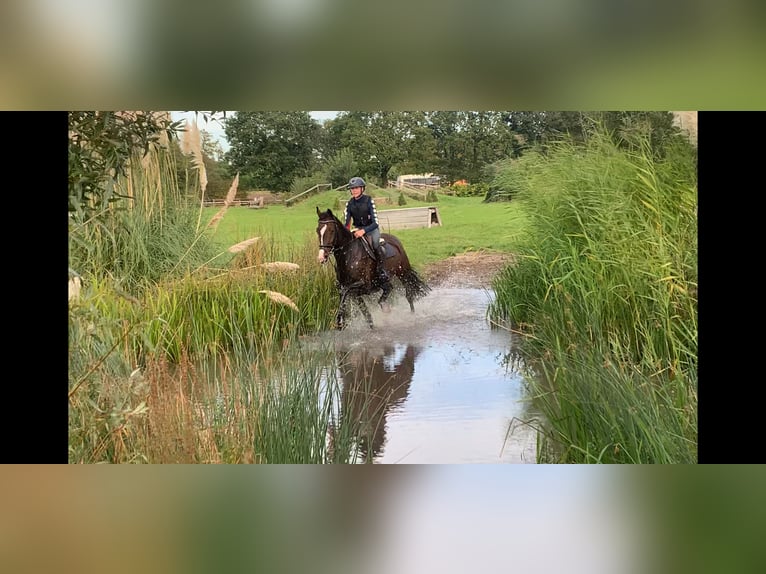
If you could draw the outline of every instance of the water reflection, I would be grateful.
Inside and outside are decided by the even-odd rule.
[[[375,352],[366,348],[354,350],[341,354],[338,360],[339,381],[342,385],[340,425],[350,424],[355,435],[359,455],[363,461],[370,462],[381,454],[386,440],[386,420],[390,411],[402,405],[409,395],[410,387],[415,369],[415,364],[419,351],[415,346],[407,345],[403,348],[388,344],[382,351]]]
[[[428,296],[428,304],[417,306],[414,314],[395,306],[390,314],[373,312],[376,329],[370,330],[362,318],[352,319],[345,331],[328,332],[304,341],[304,348],[332,349],[326,367],[329,381],[337,375],[338,396],[333,415],[336,423],[329,432],[333,446],[356,454],[356,462],[362,461],[388,464],[533,463],[537,460],[537,435],[534,426],[541,417],[532,406],[523,379],[521,364],[512,359],[514,342],[506,331],[492,328],[486,318],[487,305],[493,294],[480,289],[437,288]]]

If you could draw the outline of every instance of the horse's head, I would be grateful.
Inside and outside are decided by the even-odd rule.
[[[317,206],[318,223],[316,231],[319,239],[319,250],[317,259],[320,264],[326,263],[331,253],[337,248],[343,246],[344,233],[346,230],[341,222],[333,213],[330,208],[321,213]]]

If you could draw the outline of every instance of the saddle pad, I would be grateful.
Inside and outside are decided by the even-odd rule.
[[[382,238],[381,237],[380,244],[384,247],[385,257],[387,258],[391,257],[397,254],[397,251]],[[366,241],[364,243],[368,253],[373,259],[374,255],[370,252],[372,240],[365,236]]]

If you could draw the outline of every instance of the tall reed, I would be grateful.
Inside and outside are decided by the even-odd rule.
[[[86,221],[70,222],[69,233],[69,267],[75,273],[88,280],[110,278],[123,289],[132,292],[166,277],[170,273],[182,275],[198,267],[213,256],[215,248],[208,237],[202,237],[195,221],[200,213],[189,207],[187,199],[179,190],[174,156],[169,148],[171,143],[161,139],[150,144],[147,150],[134,150],[125,174],[113,177],[105,173],[105,178],[123,200],[114,203]]]
[[[136,297],[125,293],[120,295],[109,281],[87,283],[70,307],[70,460],[78,462],[233,462],[294,461],[302,441],[315,441],[328,431],[319,404],[319,378],[303,357],[288,369],[280,359],[301,335],[330,327],[337,298],[332,269],[316,267],[313,243],[287,253],[264,237],[232,260],[226,273],[210,269],[182,278],[161,282]],[[210,397],[201,393],[223,386],[235,390],[217,394],[217,402],[228,401],[228,417],[205,427],[196,413]],[[261,402],[252,403],[253,390],[242,391],[243,384],[254,385],[254,371],[258,371],[257,381],[267,381],[280,371],[280,378],[295,383],[257,388]],[[306,404],[298,427],[295,419],[278,417],[289,402]],[[291,257],[301,263],[266,266],[270,254]],[[298,458],[327,456],[314,442]],[[271,436],[283,446],[290,436],[296,443],[282,455],[280,446],[266,444]],[[217,373],[199,372],[199,363],[225,365]],[[224,445],[224,438],[232,443],[256,445],[247,450]],[[237,371],[250,369],[251,380]],[[269,420],[268,426],[256,426],[255,422]]]
[[[155,356],[130,374],[104,369],[97,372],[86,389],[70,398],[70,436],[69,461],[75,463],[342,463],[352,461],[351,434],[344,429],[335,430],[340,397],[339,384],[332,369],[323,369],[332,360],[328,351],[291,353],[288,363],[282,354],[222,354],[201,362],[186,355],[176,362]],[[334,430],[331,441],[327,433]]]
[[[692,147],[680,139],[669,142],[661,160],[645,139],[638,139],[630,149],[618,149],[605,131],[596,129],[582,147],[564,141],[550,148],[547,155],[523,157],[525,178],[517,199],[524,203],[530,219],[528,240],[516,266],[506,269],[494,282],[496,297],[489,314],[497,321],[509,320],[524,334],[524,351],[537,367],[539,378],[534,384],[539,402],[551,424],[551,437],[558,443],[565,462],[696,462],[697,428],[697,286],[696,156]]]

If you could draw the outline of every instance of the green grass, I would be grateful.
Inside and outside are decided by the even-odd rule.
[[[428,228],[390,231],[402,241],[412,265],[416,268],[458,254],[471,251],[514,252],[523,234],[527,219],[519,203],[483,203],[480,197],[462,198],[439,194],[436,204],[410,199],[405,208],[432,205],[438,207],[442,226]],[[317,205],[322,211],[330,207],[342,220],[343,210],[337,208],[339,198],[347,198],[347,194],[330,191],[318,194],[292,206],[272,205],[262,209],[230,208],[211,237],[223,249],[254,236],[268,235],[276,243],[297,248],[305,243],[316,246]],[[205,208],[203,217],[207,221],[217,212],[217,208]],[[400,206],[394,205],[380,205],[378,210],[396,209]]]

